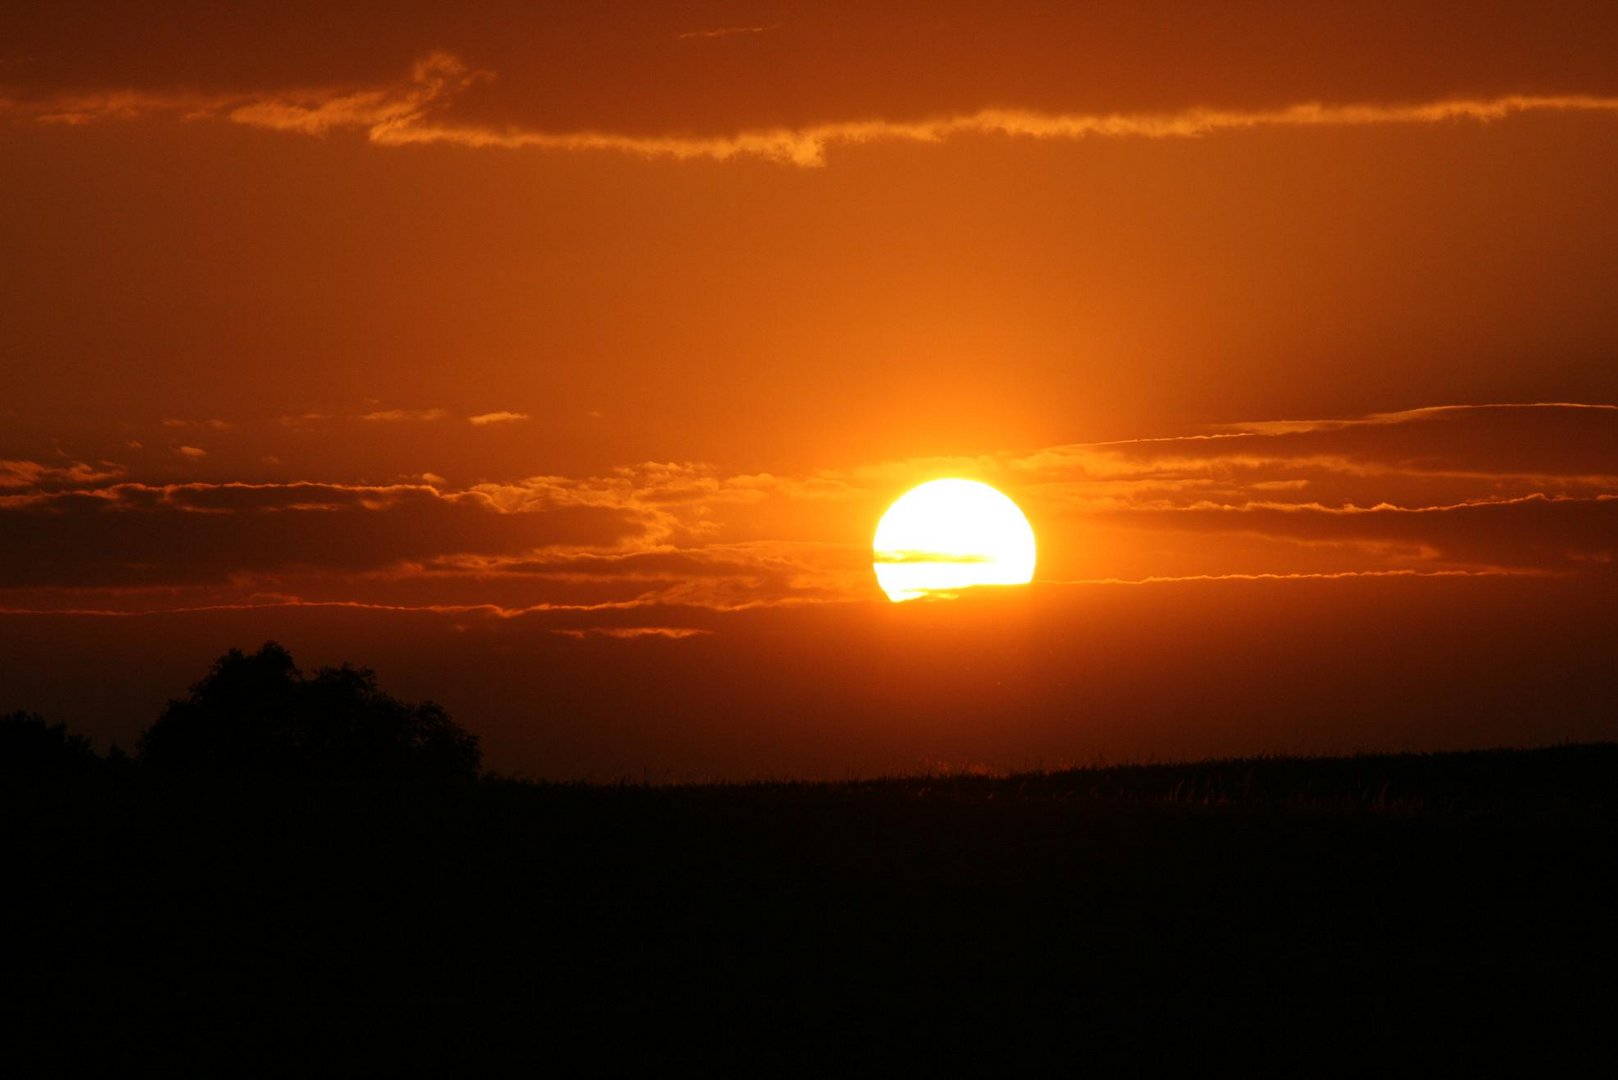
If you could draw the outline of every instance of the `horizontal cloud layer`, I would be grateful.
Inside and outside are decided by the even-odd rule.
[[[1070,445],[968,458],[910,460],[802,475],[734,474],[696,463],[646,463],[583,477],[544,475],[454,488],[439,479],[417,484],[138,482],[115,467],[7,462],[0,502],[0,606],[8,610],[125,612],[311,604],[541,619],[570,632],[602,627],[714,628],[702,613],[877,599],[868,554],[870,532],[886,503],[910,485],[942,475],[972,476],[996,484],[1016,498],[1036,524],[1043,585],[1413,575],[1612,575],[1618,550],[1618,407],[1566,404],[1441,407],[1357,418],[1258,422],[1171,438]]]
[[[610,546],[637,532],[640,526],[624,513],[607,508],[575,507],[503,513],[478,493],[443,494],[427,486],[199,483],[160,486],[126,483],[82,490],[15,494],[0,501],[0,586],[142,586],[229,582],[249,575],[303,568],[353,573],[409,560],[462,552],[508,553],[552,546]]]

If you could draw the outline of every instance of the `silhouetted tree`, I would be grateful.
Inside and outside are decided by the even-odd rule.
[[[64,723],[47,724],[39,715],[18,711],[0,717],[0,775],[15,777],[27,775],[58,775],[86,773],[96,768],[101,762],[86,738],[70,734]]]
[[[481,759],[476,737],[459,728],[435,703],[406,704],[379,690],[372,670],[348,666],[323,668],[306,678],[285,649],[270,641],[252,655],[234,649],[218,659],[207,676],[192,687],[188,698],[171,701],[162,716],[140,736],[138,752],[141,763],[158,771],[349,778],[386,777],[434,780],[473,779]]]

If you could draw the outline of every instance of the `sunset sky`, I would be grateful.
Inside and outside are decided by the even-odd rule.
[[[11,4],[0,11],[0,708],[26,708],[124,746],[224,650],[280,640],[306,669],[351,659],[400,697],[432,697],[481,738],[491,768],[553,778],[823,776],[1320,750],[1423,749],[1618,738],[1618,12],[1608,0],[1469,5],[1401,2],[965,4],[929,3],[486,4]],[[904,490],[939,476],[983,480],[1018,502],[1039,539],[1033,584],[891,605],[871,572],[876,519]]]

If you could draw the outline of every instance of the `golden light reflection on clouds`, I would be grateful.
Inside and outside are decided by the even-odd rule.
[[[550,131],[458,121],[446,113],[458,95],[496,76],[449,53],[438,51],[415,62],[410,79],[388,86],[213,95],[123,90],[40,99],[0,98],[0,116],[46,123],[81,125],[164,116],[191,122],[212,120],[315,137],[351,130],[377,146],[441,145],[559,152],[610,152],[650,159],[697,160],[761,159],[800,166],[824,166],[829,148],[889,142],[934,143],[965,137],[1048,139],[1181,139],[1252,130],[1447,124],[1459,121],[1492,123],[1531,113],[1579,113],[1618,117],[1618,97],[1583,94],[1518,94],[1397,103],[1311,101],[1260,109],[1198,107],[1166,112],[1067,113],[998,108],[916,119],[860,119],[705,136],[594,131]]]
[[[866,536],[896,491],[939,473],[984,475],[1042,521],[1040,587],[1071,583],[1323,578],[1359,575],[1569,575],[1609,573],[1618,543],[1618,410],[1563,405],[1418,410],[1394,416],[1244,425],[1243,430],[952,459],[917,459],[796,475],[727,472],[701,463],[648,463],[585,477],[546,476],[457,487],[446,482],[384,485],[226,482],[143,483],[107,467],[7,462],[0,584],[7,610],[158,611],[229,605],[338,604],[548,618],[600,611],[728,611],[875,600]],[[950,573],[1026,580],[1032,569],[1033,535],[1021,532],[1008,542],[949,549]],[[904,553],[937,549],[940,523],[923,514],[924,536],[878,535],[878,575],[913,574],[927,567]]]

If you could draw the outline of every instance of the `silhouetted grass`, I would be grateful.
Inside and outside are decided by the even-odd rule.
[[[524,1061],[582,1039],[603,1066],[658,1063],[675,1048],[715,1067],[887,1062],[903,1072],[1052,1065],[1072,1070],[1217,1048],[1295,1064],[1424,1045],[1452,1065],[1509,1037],[1577,1048],[1607,1021],[1618,949],[1618,745],[1515,751],[1103,767],[998,778],[938,776],[852,782],[672,786],[537,784],[497,779],[458,785],[161,780],[134,768],[8,784],[0,800],[13,883],[13,980],[29,988],[26,1008],[108,1023],[134,1017],[149,1035],[182,1020],[193,1046],[232,1052],[268,1041],[374,1035],[369,1064],[409,1046],[419,1064],[502,1046]]]

